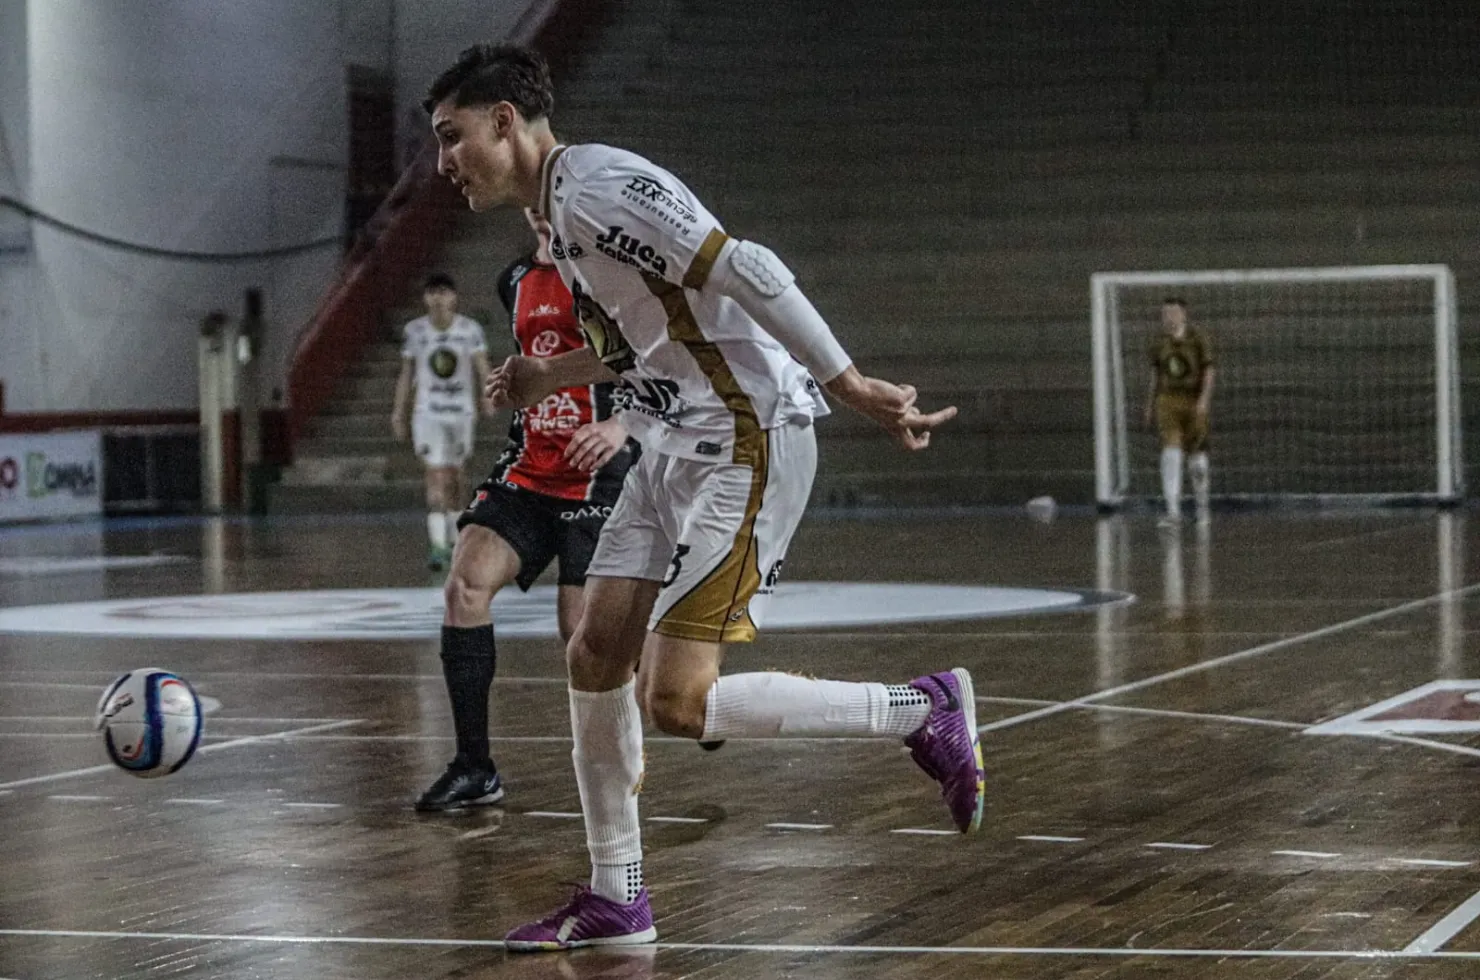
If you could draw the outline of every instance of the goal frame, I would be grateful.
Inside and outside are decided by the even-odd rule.
[[[1444,264],[1416,264],[1290,268],[1117,272],[1095,272],[1090,280],[1096,502],[1102,510],[1119,509],[1127,504],[1130,481],[1130,455],[1126,401],[1125,364],[1118,313],[1118,287],[1129,286],[1173,288],[1186,286],[1410,280],[1433,282],[1436,470],[1431,491],[1410,493],[1260,495],[1260,499],[1352,504],[1417,503],[1454,503],[1464,496],[1461,442],[1457,297],[1453,272]]]

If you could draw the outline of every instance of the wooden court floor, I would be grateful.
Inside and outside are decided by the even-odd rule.
[[[1020,515],[809,522],[787,563],[788,580],[970,584],[1129,592],[1136,600],[981,620],[774,631],[730,658],[729,669],[780,668],[836,678],[898,680],[960,664],[975,674],[991,794],[981,835],[954,836],[932,785],[886,740],[735,741],[712,755],[678,739],[650,738],[643,801],[647,865],[661,942],[641,952],[507,957],[497,941],[509,927],[551,910],[588,869],[570,757],[562,662],[554,639],[503,638],[492,704],[495,754],[508,782],[507,806],[457,816],[419,817],[408,805],[451,755],[435,639],[253,639],[0,633],[0,978],[671,978],[1480,978],[1480,694],[1480,654],[1469,626],[1480,590],[1480,572],[1468,571],[1480,518],[1405,511],[1393,514],[1220,515],[1210,527],[1161,532],[1146,516],[1101,521],[1079,514],[1042,525]],[[427,587],[418,517],[147,522],[0,531],[0,607],[287,590]],[[178,670],[210,701],[205,751],[174,777],[140,781],[108,768],[88,720],[104,682],[141,665]]]

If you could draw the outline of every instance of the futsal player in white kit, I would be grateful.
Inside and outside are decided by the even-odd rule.
[[[454,280],[443,272],[430,275],[424,284],[423,297],[428,313],[405,324],[401,371],[396,386],[392,418],[393,434],[402,441],[407,437],[406,404],[414,388],[414,402],[409,433],[416,453],[423,463],[430,567],[436,571],[447,568],[458,532],[456,526],[466,498],[462,469],[473,448],[481,385],[489,370],[483,328],[474,320],[456,312],[457,295]]]
[[[478,212],[504,203],[533,207],[551,221],[555,264],[574,295],[590,345],[552,358],[511,357],[492,373],[486,390],[493,403],[527,407],[562,387],[618,379],[627,402],[623,422],[642,446],[589,566],[584,614],[567,648],[573,757],[593,868],[591,882],[551,915],[510,932],[506,948],[520,952],[651,942],[656,936],[642,868],[637,794],[643,774],[642,711],[663,732],[708,742],[729,738],[823,735],[898,736],[941,789],[956,827],[965,833],[980,827],[984,782],[970,675],[960,667],[899,684],[835,682],[766,671],[718,676],[723,645],[752,640],[811,489],[816,459],[813,420],[827,412],[820,389],[879,423],[908,449],[922,449],[955,409],[920,413],[913,389],[861,375],[779,258],[759,244],[733,239],[678,178],[636,154],[598,144],[561,146],[549,128],[554,92],[540,55],[514,46],[471,47],[432,86],[426,103],[440,146],[439,167]]]

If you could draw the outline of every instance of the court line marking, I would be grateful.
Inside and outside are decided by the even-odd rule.
[[[1420,867],[1451,869],[1470,867],[1475,862],[1455,860],[1389,857],[1383,859],[1398,864]],[[1162,850],[1197,852],[1214,849],[1216,845],[1181,842],[1148,842],[1143,847]],[[785,822],[771,822],[763,825],[764,829],[808,831],[823,831],[836,828],[833,824]],[[1083,843],[1087,838],[1075,836],[1027,834],[1016,836],[1017,840],[1029,842],[1060,843]],[[582,815],[577,812],[555,811],[509,812],[513,816],[558,819],[580,819]],[[926,836],[957,836],[957,831],[929,828],[900,828],[889,832],[903,835]],[[1326,859],[1340,857],[1340,853],[1299,850],[1273,850],[1272,855]],[[656,816],[643,819],[647,822],[665,824],[703,824],[713,822],[705,818]],[[275,805],[291,808],[314,809],[342,809],[346,804],[314,802],[288,802]],[[228,802],[223,799],[192,798],[170,798],[162,802],[169,804],[220,805]],[[115,798],[108,796],[76,795],[55,795],[48,798],[60,801],[108,801]],[[492,833],[492,829],[485,828],[461,836],[465,839],[472,839]],[[0,791],[0,795],[8,795],[11,791]]]
[[[1473,866],[1471,861],[1388,857],[1394,863],[1419,867],[1446,868],[1461,868]],[[1143,844],[1147,848],[1177,851],[1196,852],[1214,849],[1217,845],[1159,841]],[[771,822],[763,825],[764,829],[810,831],[834,830],[835,825],[829,824],[785,822]],[[1029,834],[1016,836],[1019,841],[1052,843],[1083,843],[1087,838],[1074,836]],[[514,816],[557,819],[581,819],[579,812],[553,811],[528,811],[523,813],[511,812]],[[1341,857],[1340,853],[1297,850],[1277,850],[1269,852],[1274,855],[1323,859]],[[705,818],[660,816],[644,818],[646,822],[662,824],[704,824],[713,822]],[[930,828],[900,828],[889,833],[919,836],[957,836],[955,831]],[[345,804],[314,802],[288,802],[276,805],[291,808],[314,809],[330,809],[343,808]],[[162,801],[168,804],[220,805],[228,802],[223,799],[191,798],[173,798]],[[82,795],[55,795],[48,798],[61,801],[108,801],[114,797]],[[472,831],[473,837],[482,837],[492,830]]]
[[[1291,550],[1301,552],[1317,550],[1322,548],[1389,535],[1421,528],[1430,529],[1434,527],[1433,521],[1419,520],[1404,523],[1399,526],[1382,528],[1347,534],[1294,546]]]
[[[500,830],[502,825],[497,823],[485,827],[463,833],[459,835],[459,840],[473,840],[488,836]]]
[[[1472,923],[1480,914],[1480,892],[1477,892],[1404,947],[1403,953],[1418,954],[1431,954],[1437,952],[1446,943]]]
[[[1388,960],[1480,960],[1480,951],[1256,949],[1188,949],[1099,947],[921,946],[658,942],[630,949],[639,954],[643,948],[674,951],[756,953],[795,955],[807,954],[998,956],[1076,956],[1190,958]],[[231,942],[277,944],[504,948],[503,939],[453,939],[410,937],[330,936],[137,932],[0,928],[0,936],[93,939],[156,940],[191,942]]]
[[[1473,583],[1467,586],[1442,592],[1309,631],[1124,684],[1109,688],[1074,699],[1016,715],[980,726],[977,732],[984,733],[1013,727],[1177,679],[1285,649],[1313,640],[1330,636],[1424,608],[1441,601],[1468,596],[1480,590],[1480,583]]]
[[[767,829],[786,830],[811,831],[822,831],[832,829],[834,825],[830,824],[798,823],[786,822],[773,822],[765,825]]]
[[[365,719],[348,719],[305,728],[243,737],[226,741],[203,745],[197,749],[197,755],[229,748],[283,739],[293,736],[343,728],[363,723]],[[111,763],[0,783],[0,790],[63,780],[118,770]]]
[[[360,734],[328,735],[301,735],[281,736],[284,741],[305,742],[346,742],[353,741],[376,742],[454,742],[454,735],[404,734],[382,734],[367,732]],[[900,745],[900,739],[892,737],[870,736],[778,736],[774,737],[738,737],[726,739],[729,743],[800,743],[833,742],[862,744],[884,742]],[[490,742],[523,743],[571,743],[571,735],[523,736],[509,736],[489,735]],[[644,744],[697,744],[695,739],[671,736],[644,737]],[[29,735],[38,735],[43,733],[25,733]]]
[[[238,723],[289,724],[316,723],[345,720],[341,717],[242,717],[224,716],[214,713],[209,716],[211,725],[234,722]],[[10,716],[0,715],[0,722],[84,722],[90,725],[95,721],[95,715],[84,715]]]
[[[1297,730],[1304,730],[1311,727],[1304,723],[1213,713],[1195,712],[1116,705],[1088,704],[1076,706],[1076,710],[1097,711],[1109,713],[1122,713],[1196,720],[1215,721],[1237,724]],[[976,697],[977,703],[987,703],[1050,706],[1072,703],[1045,699],[997,697]]]
[[[218,680],[336,680],[446,682],[441,674],[383,674],[266,672],[258,674],[200,671],[191,673],[191,680],[206,683]],[[96,674],[102,679],[97,683],[0,680],[0,687],[31,687],[99,690],[108,683],[102,674]],[[518,684],[545,684],[566,686],[566,677],[506,677],[496,676],[493,683]],[[93,676],[93,672],[81,671],[66,671],[46,672],[29,672],[40,676],[78,674]]]
[[[113,798],[109,796],[77,794],[57,794],[55,795],[49,795],[46,799],[62,802],[95,802],[108,801]]]
[[[1083,710],[1172,718],[1223,722],[1243,725],[1303,731],[1309,726],[1302,723],[1282,721],[1242,716],[1125,706],[1094,704],[1083,706]]]
[[[1480,748],[1474,748],[1460,744],[1443,742],[1431,739],[1393,734],[1369,733],[1354,732],[1350,733],[1341,733],[1348,737],[1365,738],[1373,740],[1384,741],[1407,744],[1475,757],[1480,757]]]
[[[1016,839],[1025,841],[1057,843],[1067,843],[1082,842],[1086,838],[1080,837],[1049,835],[1020,835]]]
[[[1362,738],[1408,744],[1458,754],[1480,757],[1480,749],[1458,744],[1412,736],[1370,731],[1329,729],[1321,732],[1312,732],[1313,724],[1230,715],[1099,704],[1078,704],[1039,699],[997,697],[977,697],[977,703],[990,703],[1050,706],[1071,704],[1075,710],[1099,711],[1109,713],[1122,713],[1219,722],[1293,730],[1298,730],[1303,733]],[[1391,700],[1396,703],[1405,701],[1406,697],[1400,696]],[[986,726],[981,726],[978,731],[984,731]]]
[[[97,736],[90,731],[0,731],[0,739],[96,739]]]

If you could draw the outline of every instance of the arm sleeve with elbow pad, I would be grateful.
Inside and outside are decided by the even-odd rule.
[[[716,259],[707,286],[732,299],[768,333],[784,346],[819,382],[828,383],[841,374],[853,363],[826,322],[796,284],[794,275],[770,249],[752,242],[730,240]]]

